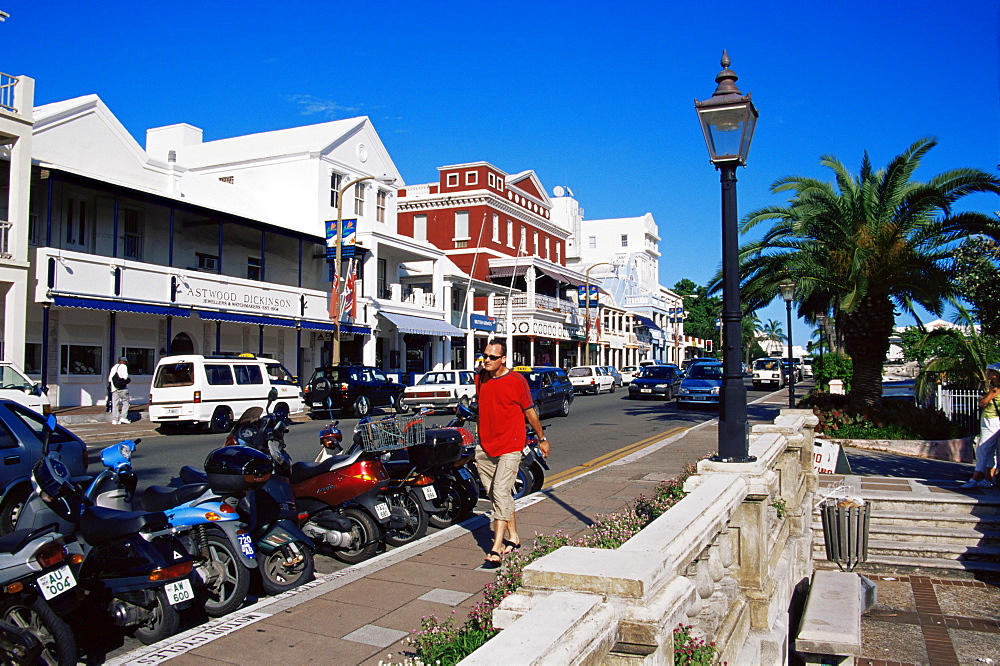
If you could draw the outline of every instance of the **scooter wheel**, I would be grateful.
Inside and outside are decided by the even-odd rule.
[[[443,529],[459,522],[468,517],[472,511],[472,500],[466,496],[459,484],[452,482],[448,487],[441,501],[442,511],[428,516],[429,524],[438,529]]]
[[[284,545],[258,560],[263,590],[267,595],[277,595],[295,588],[313,579],[315,566],[312,550],[302,542],[293,542]]]
[[[206,614],[211,617],[221,617],[238,609],[244,601],[249,590],[251,571],[242,563],[240,555],[236,552],[228,538],[223,535],[212,533],[206,539],[207,558],[197,562],[196,567],[205,581],[205,585],[201,592],[205,599],[204,608]]]
[[[156,591],[156,603],[147,622],[137,627],[134,632],[134,637],[144,644],[149,645],[164,639],[177,632],[180,622],[180,616],[178,611],[169,603],[165,592],[162,588]]]
[[[512,493],[515,500],[525,496],[531,493],[535,483],[534,476],[531,470],[525,464],[519,466]]]
[[[41,597],[28,598],[19,595],[5,600],[0,605],[0,619],[29,632],[37,638],[43,649],[39,663],[56,664],[60,666],[75,666],[77,662],[77,647],[72,630]]]
[[[342,562],[349,564],[355,564],[371,558],[376,554],[380,545],[380,530],[378,525],[372,517],[363,510],[355,508],[347,508],[340,514],[352,522],[352,545],[347,548],[338,548],[332,551],[333,557]]]
[[[405,523],[401,527],[388,529],[385,538],[387,544],[398,547],[417,540],[426,535],[428,524],[428,515],[419,502],[408,489],[400,489],[386,497],[391,509],[397,507],[401,508],[405,515]]]

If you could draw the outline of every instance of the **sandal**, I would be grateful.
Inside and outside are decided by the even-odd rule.
[[[491,550],[486,557],[494,556],[499,558],[495,560],[489,559],[485,559],[483,563],[480,568],[487,570],[491,570],[498,569],[501,565],[501,554],[495,551]]]
[[[504,554],[508,554],[518,550],[521,548],[521,543],[519,542],[516,543],[508,540],[503,540],[503,544],[507,549]]]

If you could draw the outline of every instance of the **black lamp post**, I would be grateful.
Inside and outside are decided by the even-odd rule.
[[[716,77],[717,87],[711,98],[703,102],[694,100],[711,161],[720,172],[722,194],[723,308],[722,312],[723,384],[720,396],[719,448],[715,460],[726,462],[749,462],[756,458],[749,456],[746,392],[741,365],[741,320],[736,188],[736,167],[745,166],[758,114],[749,95],[743,95],[736,86],[737,75],[729,69],[730,59],[724,50],[721,62],[723,69]]]
[[[823,364],[824,343],[825,325],[828,317],[824,314],[818,314],[816,317],[816,321],[819,326],[820,331],[819,346],[819,368],[822,372]],[[817,388],[822,389],[821,383],[816,375],[816,372],[814,368],[814,377],[816,380]]]
[[[787,339],[788,361],[787,371],[788,381],[788,392],[789,408],[795,408],[795,370],[793,361],[792,340],[792,317],[791,306],[794,299],[796,283],[790,280],[779,284],[781,294],[786,303],[786,308],[788,332]]]

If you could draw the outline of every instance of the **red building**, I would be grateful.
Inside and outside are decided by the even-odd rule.
[[[495,333],[508,339],[516,361],[530,363],[575,358],[581,329],[576,312],[575,289],[584,283],[582,275],[565,267],[566,246],[571,230],[552,221],[550,200],[536,174],[530,170],[510,175],[485,161],[440,167],[438,182],[409,186],[397,192],[397,229],[400,234],[427,241],[443,251],[453,263],[472,278],[473,311],[485,315],[497,315],[500,307],[504,312],[491,323],[495,327],[479,334]],[[488,281],[510,286],[507,296],[494,295],[491,304],[487,290],[476,291],[473,281]],[[527,294],[524,308],[511,295]]]

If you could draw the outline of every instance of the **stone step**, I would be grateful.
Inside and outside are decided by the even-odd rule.
[[[868,549],[869,557],[879,556],[902,557],[917,559],[948,559],[966,561],[1000,561],[1000,547],[987,545],[981,546],[970,546],[927,542],[876,539],[870,538],[868,542]],[[825,556],[825,547],[822,535],[813,540],[814,554],[821,553]]]
[[[968,513],[958,514],[950,514],[939,512],[878,511],[872,513],[870,520],[870,525],[911,525],[916,524],[948,528],[971,529],[979,529],[985,531],[1000,531],[1000,515],[976,515]],[[814,522],[819,523],[819,518],[817,513]]]
[[[986,491],[971,491],[968,495],[956,492],[933,492],[925,493],[878,491],[864,491],[860,494],[872,505],[873,515],[877,513],[917,512],[934,514],[941,513],[960,515],[1000,516],[1000,491],[993,489]]]
[[[950,578],[973,579],[997,583],[1000,579],[1000,563],[993,561],[962,560],[875,555],[869,552],[869,560],[856,566],[854,571],[861,574],[897,575],[919,575],[937,578]],[[827,560],[821,551],[814,559],[815,569],[837,570],[839,566]]]
[[[893,540],[912,542],[939,543],[970,547],[981,546],[1000,546],[1000,524],[992,525],[997,529],[983,529],[976,527],[961,527],[939,526],[926,521],[919,521],[902,524],[883,524],[876,522],[873,515],[869,528],[870,539]],[[814,535],[822,539],[822,523],[817,519],[812,524]]]

